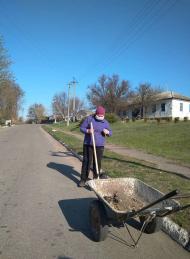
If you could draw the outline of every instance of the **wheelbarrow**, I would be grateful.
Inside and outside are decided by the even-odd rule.
[[[172,191],[164,195],[164,194],[141,181],[135,178],[110,178],[108,179],[97,179],[88,181],[88,185],[95,193],[98,198],[90,203],[89,212],[90,225],[93,239],[94,241],[99,242],[105,240],[109,231],[109,227],[113,226],[126,227],[133,241],[133,246],[136,246],[143,232],[150,234],[154,233],[160,230],[162,225],[162,217],[187,208],[190,207],[190,204],[183,206],[181,206],[179,202],[171,198],[173,197],[177,197],[177,190]],[[132,218],[139,218],[141,225],[140,233],[136,241],[132,236],[127,225],[127,221]]]

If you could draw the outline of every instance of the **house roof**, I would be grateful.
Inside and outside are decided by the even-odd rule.
[[[160,100],[173,99],[178,99],[188,101],[190,101],[190,97],[187,97],[175,92],[171,91],[165,91],[167,92],[163,92],[156,95],[156,100]]]
[[[93,112],[89,110],[81,110],[77,112],[77,115],[81,115],[86,116],[92,114]]]

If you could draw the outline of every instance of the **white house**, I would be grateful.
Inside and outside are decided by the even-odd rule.
[[[190,119],[190,98],[179,94],[172,91],[166,91],[168,92],[163,92],[156,95],[154,100],[152,104],[147,107],[146,114],[146,118],[150,119],[165,118],[172,118],[170,119],[178,118],[182,121],[186,117],[189,121]],[[130,109],[127,112],[127,117],[132,118],[133,111],[134,110]]]
[[[182,120],[186,117],[190,120],[190,98],[171,91],[167,91],[169,92],[163,92],[155,96],[155,103],[149,106],[147,110],[146,117],[149,118],[171,118],[173,119],[178,117],[178,118]]]

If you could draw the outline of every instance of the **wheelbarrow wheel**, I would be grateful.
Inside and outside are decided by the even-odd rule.
[[[152,219],[146,226],[144,230],[144,233],[150,234],[160,231],[162,224],[162,219],[158,217],[156,217]],[[142,216],[139,217],[141,223],[143,224],[146,219],[146,217]]]
[[[98,242],[103,241],[106,239],[108,232],[109,227],[108,226],[106,220],[107,220],[105,208],[104,207],[99,200],[95,200],[91,202],[89,210],[90,225],[92,233],[93,239],[94,241]]]

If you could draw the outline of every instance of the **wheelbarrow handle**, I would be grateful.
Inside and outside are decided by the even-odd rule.
[[[190,207],[190,204],[186,204],[188,205],[180,206],[173,207],[169,210],[168,211],[166,207],[165,212],[164,209],[159,211],[158,210],[157,216],[160,217],[164,217],[177,212],[188,208]]]
[[[162,216],[162,217],[165,216],[169,215],[173,213],[175,213],[182,210],[186,209],[190,207],[190,204],[189,204],[182,206],[178,206],[176,207],[172,210],[167,212],[163,215]]]
[[[133,215],[135,215],[141,212],[142,211],[147,209],[160,202],[167,199],[172,197],[173,196],[178,194],[178,191],[176,190],[174,190],[170,192],[165,195],[157,200],[151,203],[137,211],[132,212]]]
[[[190,197],[190,193],[183,193],[181,194],[180,194],[176,196],[172,197],[172,199],[176,199],[189,198]]]

